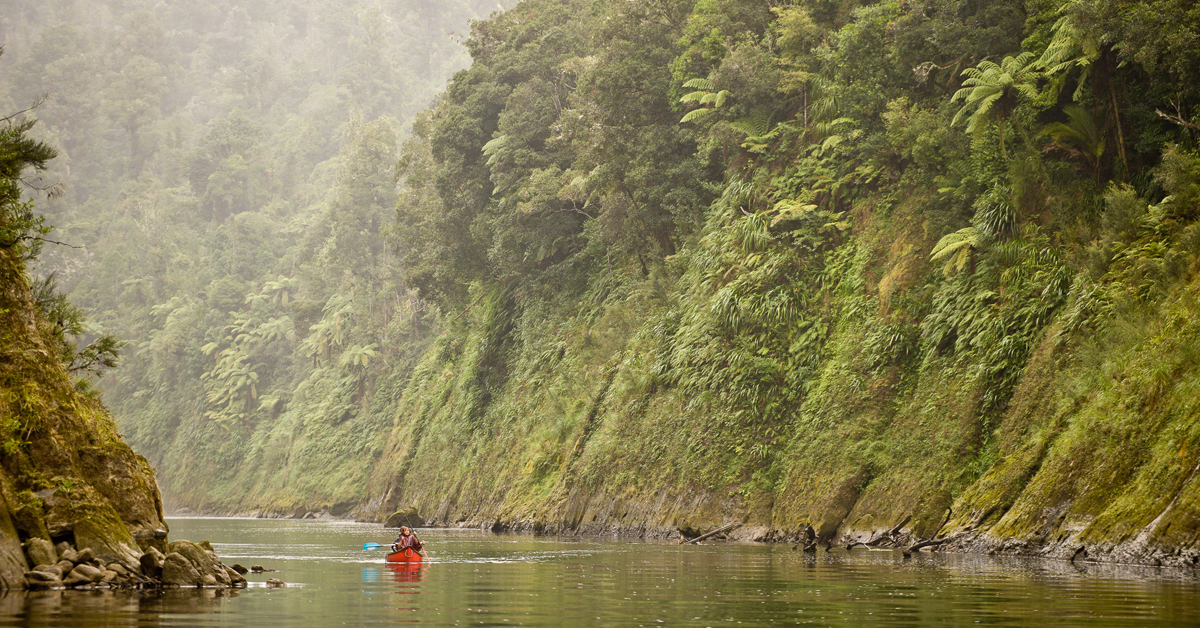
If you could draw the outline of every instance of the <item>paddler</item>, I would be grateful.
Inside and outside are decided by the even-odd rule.
[[[393,551],[398,552],[411,548],[413,550],[428,558],[423,549],[423,544],[411,530],[406,526],[402,526],[398,537],[392,546]]]

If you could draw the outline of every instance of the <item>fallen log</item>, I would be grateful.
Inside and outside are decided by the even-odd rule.
[[[722,527],[687,541],[683,544],[695,544],[706,539],[718,534],[734,528],[741,525],[740,521],[734,523],[728,524]]]
[[[891,529],[880,533],[875,537],[863,544],[869,547],[873,547],[886,540],[895,543],[896,536],[900,533],[901,529],[911,520],[911,515],[906,517],[897,525]]]
[[[860,545],[861,545],[870,551],[894,551],[894,548],[879,548],[873,547],[867,543],[859,541],[853,542],[847,545],[845,549],[848,551]]]
[[[906,553],[916,552],[923,548],[938,546],[952,540],[952,537],[945,537],[941,539],[928,539],[914,544],[905,549]]]

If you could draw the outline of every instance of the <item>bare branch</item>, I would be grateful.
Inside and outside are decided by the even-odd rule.
[[[34,104],[27,108],[13,113],[7,116],[0,118],[0,122],[7,122],[23,114],[38,108],[48,100],[50,94],[46,93],[35,99]]]
[[[39,241],[67,247],[74,249],[84,249],[87,247],[80,245],[74,245],[67,243],[53,240],[41,237],[36,237],[27,239],[31,240],[35,240]]]
[[[1158,109],[1155,109],[1156,114],[1167,121],[1180,126],[1193,130],[1200,131],[1200,125],[1192,123],[1183,119],[1177,115],[1175,116],[1169,115]]]

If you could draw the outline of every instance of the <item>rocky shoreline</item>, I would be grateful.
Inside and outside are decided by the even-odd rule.
[[[711,537],[711,541],[790,544],[793,549],[818,552],[861,547],[876,551],[889,550],[907,556],[918,552],[1041,559],[1082,564],[1178,569],[1200,577],[1200,548],[1163,548],[1133,540],[1125,543],[1087,543],[1070,537],[1048,542],[995,537],[984,530],[965,531],[931,539],[922,538],[900,529],[870,530],[853,530],[828,539],[818,540],[812,530],[788,531],[748,524]],[[574,527],[537,521],[478,520],[454,523],[431,521],[427,525],[481,529],[499,533],[525,533],[534,535],[616,537],[685,541],[703,536],[719,528],[724,524],[698,525],[688,527],[586,524]]]
[[[109,556],[98,556],[89,548],[77,549],[65,541],[54,545],[44,539],[34,538],[23,544],[30,563],[36,566],[25,574],[25,588],[31,590],[61,589],[170,588],[202,587],[209,588],[241,588],[247,586],[247,581],[237,569],[223,564],[207,541],[198,544],[187,541],[164,542],[166,553],[152,545],[147,547],[135,565],[128,559]]]

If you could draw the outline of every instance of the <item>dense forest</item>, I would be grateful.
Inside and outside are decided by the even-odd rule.
[[[1119,560],[1196,561],[1200,456],[1200,152],[1200,7],[1184,0],[799,0],[788,2],[717,0],[527,0],[472,25],[461,60],[454,39],[425,40],[496,6],[409,2],[320,7],[147,4],[144,10],[95,1],[28,4],[0,24],[6,43],[0,101],[11,112],[50,92],[35,112],[66,186],[46,208],[57,241],[37,265],[44,282],[90,315],[78,343],[120,337],[122,366],[97,380],[127,439],[157,467],[167,506],[208,512],[379,517],[409,505],[436,522],[551,531],[700,532],[736,520],[745,539],[876,538],[887,531],[962,547],[1071,556],[1080,548]]]
[[[59,150],[41,179],[59,185],[53,198],[38,202],[59,245],[43,246],[36,267],[43,294],[67,293],[79,319],[73,338],[83,346],[107,335],[120,341],[120,369],[109,370],[100,384],[127,440],[162,471],[159,476],[168,505],[223,509],[241,499],[288,503],[332,495],[347,503],[362,491],[363,471],[382,449],[381,433],[392,417],[357,409],[386,382],[385,363],[400,371],[419,355],[433,317],[404,283],[402,269],[380,235],[394,213],[396,139],[470,58],[459,41],[468,33],[468,21],[500,7],[494,2],[441,2],[414,0],[383,3],[20,2],[0,19],[5,52],[0,69],[0,111],[13,112],[41,103],[27,115],[39,120],[31,132]],[[292,452],[292,436],[312,435],[309,447]],[[323,322],[324,335],[309,332]]]

